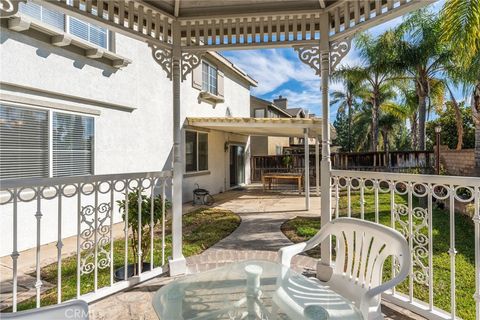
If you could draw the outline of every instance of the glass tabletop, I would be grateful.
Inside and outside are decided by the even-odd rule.
[[[317,281],[306,277],[278,263],[259,260],[249,260],[230,264],[220,268],[179,278],[158,290],[155,294],[153,300],[154,309],[161,320],[204,319],[225,319],[229,320],[252,319],[266,320],[271,319],[317,319],[321,320],[332,319],[363,319],[360,313],[353,304]]]

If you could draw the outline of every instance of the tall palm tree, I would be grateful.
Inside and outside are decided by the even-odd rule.
[[[390,164],[390,136],[394,131],[398,127],[405,123],[404,121],[396,115],[388,112],[382,112],[379,119],[379,126],[383,141],[383,149],[386,155],[387,164]]]
[[[364,97],[364,101],[371,105],[371,151],[377,151],[379,131],[378,125],[381,101],[381,97],[385,92],[389,91],[392,86],[392,80],[395,78],[396,74],[389,65],[388,61],[391,57],[391,38],[388,32],[375,39],[369,33],[363,33],[358,36],[356,40],[356,45],[360,53],[364,60],[364,65],[351,71],[356,79],[361,79],[368,89],[368,95]]]
[[[364,88],[361,84],[361,79],[359,79],[355,68],[344,66],[339,69],[332,74],[332,80],[335,82],[340,82],[343,84],[344,90],[340,91],[334,91],[331,93],[332,99],[330,105],[338,105],[338,112],[343,113],[347,113],[348,129],[348,137],[347,148],[348,152],[352,152],[352,118],[354,110],[354,103],[357,96]]]
[[[359,93],[360,100],[364,102],[357,105],[358,112],[354,115],[353,120],[354,127],[353,132],[353,138],[357,147],[356,151],[363,151],[369,149],[368,145],[372,146],[372,141],[374,137],[373,131],[374,125],[372,118],[375,111],[370,96],[370,91],[363,91]],[[386,106],[391,104],[396,94],[392,87],[382,86],[377,98],[378,106],[378,122],[376,123],[378,131],[382,134],[384,151],[388,152],[388,146],[389,136],[393,128],[390,124],[394,120],[385,118],[386,115],[400,119],[396,114],[391,114]]]
[[[428,107],[427,100],[431,98],[432,88],[432,83],[437,83],[441,80],[443,73],[444,63],[449,60],[450,52],[447,47],[438,41],[440,34],[440,21],[436,15],[426,10],[420,10],[409,15],[406,19],[394,32],[395,52],[396,54],[392,56],[391,65],[394,70],[405,72],[408,78],[412,79],[415,83],[415,88],[418,99],[418,148],[424,151],[426,133],[425,128],[427,117],[427,111]]]
[[[448,70],[450,76],[455,80],[464,84],[464,93],[471,93],[471,103],[472,115],[475,125],[475,161],[477,169],[480,171],[480,0],[447,0],[441,12],[441,39],[445,43],[451,46],[454,54],[454,67]]]

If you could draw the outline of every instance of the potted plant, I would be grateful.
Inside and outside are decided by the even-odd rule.
[[[282,162],[284,166],[285,167],[290,170],[293,162],[293,159],[291,155],[287,154],[286,155],[282,157]]]
[[[153,227],[151,224],[151,204],[152,198],[144,194],[141,193],[141,242],[140,246],[142,251],[142,258],[148,257],[150,253],[150,237],[152,229],[162,220],[162,206],[164,201],[160,195],[155,196],[153,199]],[[136,259],[136,263],[128,265],[127,276],[130,277],[138,274],[138,259],[139,237],[139,228],[138,211],[139,207],[138,202],[139,192],[139,188],[135,188],[130,192],[128,194],[128,219],[127,223],[128,227],[131,231],[130,249]],[[119,210],[122,214],[123,222],[126,218],[126,211],[125,213],[126,204],[126,200],[120,200],[116,202],[119,206]],[[125,268],[124,266],[115,270],[115,278],[118,280],[124,280],[125,274]],[[150,270],[150,263],[142,261],[142,270],[146,271]],[[171,208],[171,203],[167,200],[165,200],[165,209]]]

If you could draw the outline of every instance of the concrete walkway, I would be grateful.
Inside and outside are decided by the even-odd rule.
[[[227,201],[220,200],[218,207],[223,209],[230,210],[236,213],[241,217],[242,221],[241,225],[231,234],[207,250],[206,253],[218,250],[258,250],[277,251],[281,248],[291,243],[280,230],[281,225],[286,221],[300,215],[303,216],[314,216],[320,218],[320,197],[311,197],[310,202],[310,210],[305,210],[305,201],[303,196],[296,194],[264,192],[259,188],[254,186],[247,189],[236,197]]]

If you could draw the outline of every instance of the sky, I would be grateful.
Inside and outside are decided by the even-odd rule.
[[[296,52],[291,48],[282,48],[279,49],[245,50],[231,51],[226,51],[220,52],[226,57],[256,80],[258,81],[258,86],[252,89],[252,95],[271,101],[281,95],[287,98],[289,107],[300,107],[308,109],[312,113],[321,116],[320,91],[320,79],[310,67],[300,61]],[[356,66],[362,64],[362,59],[352,41],[352,47],[349,53],[343,59],[340,65]],[[402,22],[402,17],[400,17],[379,25],[369,30],[372,35],[377,36],[389,29],[394,28]],[[446,0],[441,0],[429,6],[435,11],[439,11]],[[331,83],[329,88],[330,92],[342,89],[342,85],[338,83]],[[330,112],[330,120],[333,122],[336,117],[337,109],[334,105]]]

